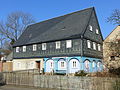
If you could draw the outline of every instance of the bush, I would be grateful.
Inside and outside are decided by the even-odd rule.
[[[88,74],[83,70],[79,70],[81,71],[75,72],[75,76],[86,76]]]
[[[116,75],[120,77],[120,67],[116,69],[113,69],[115,68],[109,69],[109,73]]]

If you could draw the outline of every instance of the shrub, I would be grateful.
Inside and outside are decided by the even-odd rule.
[[[81,71],[75,72],[75,76],[86,76],[88,74],[83,70],[79,70]]]

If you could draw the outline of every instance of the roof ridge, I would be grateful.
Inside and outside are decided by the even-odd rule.
[[[66,14],[55,17],[45,20],[39,22],[34,24],[28,25],[30,26],[38,24],[49,21],[50,20],[55,19],[61,17],[62,17],[76,13],[84,11],[89,9],[93,9],[95,7],[90,7],[88,8],[87,8],[73,12]]]

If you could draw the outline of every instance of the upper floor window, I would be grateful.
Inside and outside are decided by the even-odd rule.
[[[56,49],[60,49],[60,41],[57,41],[56,44]]]
[[[46,50],[46,43],[42,43],[42,50]]]
[[[101,46],[102,45],[98,44],[98,51],[101,51]]]
[[[90,32],[91,31],[93,31],[92,25],[89,25]]]
[[[66,40],[66,48],[71,48],[72,46],[72,40]]]
[[[23,52],[26,52],[26,46],[23,46]]]
[[[91,44],[90,40],[87,40],[87,47],[90,48],[91,48]]]
[[[96,34],[99,34],[99,30],[97,28],[96,30]]]
[[[18,47],[16,47],[16,52],[19,52],[20,48]]]
[[[96,44],[97,43],[93,42],[93,49],[96,50]]]
[[[37,49],[37,45],[35,43],[33,46],[33,51],[36,51]]]

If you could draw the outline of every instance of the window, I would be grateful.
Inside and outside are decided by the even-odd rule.
[[[60,41],[57,41],[56,44],[56,49],[60,49]]]
[[[62,68],[65,67],[65,62],[61,62],[61,66]]]
[[[42,43],[42,50],[46,50],[46,43]]]
[[[87,40],[87,47],[90,48],[91,48],[91,44],[90,40]]]
[[[77,65],[76,61],[73,61],[73,68],[74,68],[77,66],[76,63]]]
[[[54,67],[54,63],[52,62],[50,62],[50,67],[53,68]]]
[[[99,30],[97,28],[96,30],[96,34],[99,34]]]
[[[72,46],[72,40],[66,40],[66,48],[71,48]]]
[[[26,46],[23,46],[23,52],[26,52]]]
[[[91,31],[93,31],[93,29],[91,25],[89,25],[90,32]]]
[[[101,46],[102,45],[98,44],[98,51],[101,51]]]
[[[33,46],[33,51],[36,51],[37,49],[37,45],[35,43]]]
[[[96,50],[96,44],[97,43],[93,42],[93,49]]]
[[[16,52],[19,52],[19,49],[21,48],[17,47],[16,48]]]
[[[95,61],[93,61],[92,66],[94,69],[95,65]]]
[[[98,69],[99,68],[101,63],[99,61],[97,64]]]

